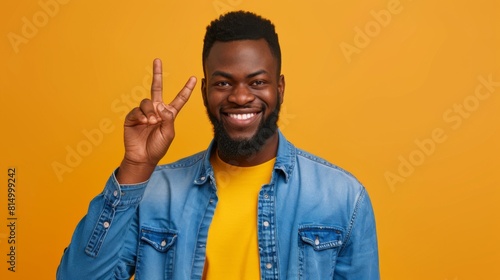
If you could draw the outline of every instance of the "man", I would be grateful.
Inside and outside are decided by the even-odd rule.
[[[91,202],[88,213],[77,226],[70,245],[65,252],[57,272],[58,279],[128,279],[134,274],[137,279],[379,279],[378,256],[374,216],[369,198],[363,186],[349,173],[317,157],[294,147],[277,128],[278,113],[284,96],[285,79],[281,72],[281,53],[277,35],[271,22],[249,12],[230,12],[208,25],[204,41],[203,56],[204,77],[201,83],[203,100],[214,129],[214,139],[207,150],[168,165],[157,166],[174,138],[174,119],[188,99],[197,81],[192,76],[172,102],[166,106],[162,99],[161,61],[154,60],[151,99],[144,100],[126,116],[124,129],[125,155],[120,166],[108,181],[103,192]]]

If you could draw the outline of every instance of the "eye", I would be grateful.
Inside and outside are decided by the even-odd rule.
[[[221,87],[226,87],[231,85],[227,82],[225,81],[219,81],[215,83],[214,82],[214,86]]]
[[[266,84],[267,83],[263,80],[257,80],[253,81],[251,85],[254,86],[262,86]]]

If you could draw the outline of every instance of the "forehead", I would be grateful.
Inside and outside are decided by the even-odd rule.
[[[277,70],[277,59],[272,54],[268,44],[264,39],[259,39],[257,40],[241,40],[226,42],[222,42],[218,41],[214,43],[205,61],[205,70],[207,75],[209,76],[215,71],[224,71],[228,72],[241,71],[248,71],[265,70],[270,73],[275,73]]]

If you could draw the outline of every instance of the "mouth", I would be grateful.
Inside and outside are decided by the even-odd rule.
[[[228,113],[227,115],[231,118],[239,120],[246,120],[250,119],[258,114],[256,113],[252,113],[238,114],[234,114]]]
[[[233,111],[231,112],[224,112],[222,113],[224,125],[228,131],[239,131],[240,133],[245,131],[248,133],[253,133],[257,128],[260,122],[260,116],[262,115],[262,111],[255,111],[239,112]]]

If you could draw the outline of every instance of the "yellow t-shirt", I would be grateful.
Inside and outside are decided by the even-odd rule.
[[[258,196],[261,186],[270,182],[273,167],[275,162],[275,158],[257,166],[247,167],[239,167],[225,163],[215,154],[210,158],[214,169],[217,188],[218,201],[212,222],[209,230],[207,244],[207,257],[205,265],[204,278],[210,280],[217,279],[260,279],[260,266],[257,230],[257,206]]]

